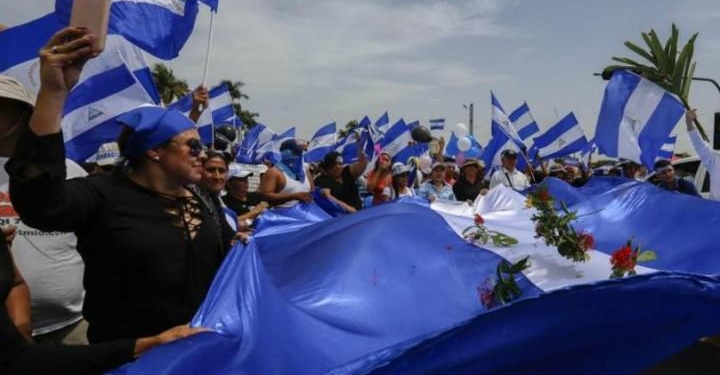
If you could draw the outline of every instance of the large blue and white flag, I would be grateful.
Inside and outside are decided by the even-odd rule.
[[[248,245],[238,244],[226,257],[191,325],[210,330],[157,348],[111,373],[115,375],[226,375],[235,374],[290,375],[431,374],[474,375],[508,374],[519,375],[635,375],[720,329],[720,260],[715,251],[720,235],[715,227],[720,203],[658,189],[649,184],[617,178],[598,178],[578,190],[555,178],[546,181],[550,195],[580,214],[573,227],[596,238],[585,262],[573,262],[537,238],[531,210],[525,208],[526,197],[503,186],[493,189],[473,206],[460,202],[432,202],[407,198],[334,219],[314,203],[263,212]],[[613,255],[631,238],[634,244],[656,251],[657,259],[632,265],[637,275],[611,279]],[[465,237],[466,228],[474,228],[474,214],[482,215],[486,227],[514,237],[518,243],[508,247],[469,242]],[[493,287],[499,277],[512,279],[517,295],[509,301],[500,303]],[[529,256],[529,267],[508,277],[500,262],[517,262]]]
[[[306,162],[319,162],[330,152],[334,150],[336,142],[336,122],[331,123],[326,125],[317,130],[309,143],[307,152],[305,154],[304,158]]]
[[[117,140],[121,127],[115,120],[117,116],[142,105],[147,105],[152,103],[146,92],[126,66],[122,65],[115,68],[101,72],[84,80],[73,89],[65,105],[62,121],[63,137],[65,141],[66,157],[80,163],[84,163],[87,158],[96,153],[100,145],[104,143]]]
[[[208,108],[203,111],[196,124],[203,143],[208,144],[212,142],[214,125],[228,121],[233,118],[234,114],[231,97],[227,85],[221,84],[208,91]],[[181,112],[187,116],[190,112],[192,108],[192,92],[168,106]]]
[[[547,160],[565,156],[585,150],[588,145],[584,132],[573,113],[571,112],[541,135],[534,138],[534,143],[530,152],[530,158],[534,160],[539,156],[539,160]]]
[[[529,107],[525,101],[522,105],[510,113],[508,117],[510,121],[514,126],[517,131],[520,138],[524,141],[534,134],[540,131],[539,127],[531,113]]]
[[[18,80],[31,92],[36,94],[40,88],[38,51],[44,46],[52,35],[63,27],[54,13],[42,17],[24,24],[9,28],[0,33],[0,49],[5,51],[0,57],[0,74],[10,76]],[[87,78],[125,64],[155,103],[159,103],[160,99],[152,78],[151,72],[141,51],[122,37],[118,35],[108,35],[105,50],[100,56],[88,61],[84,67],[80,78],[80,82]]]
[[[682,102],[675,96],[654,83],[631,72],[623,70],[617,70],[613,75],[606,88],[596,127],[595,141],[599,148],[599,152],[607,156],[632,160],[651,168],[661,148],[678,122],[685,112]]]
[[[677,136],[673,136],[668,138],[668,140],[664,143],[659,152],[655,160],[663,159],[667,159],[669,160],[673,158],[677,139]]]
[[[512,141],[520,148],[525,147],[525,145],[516,128],[493,93],[491,91],[491,102],[492,118],[491,135],[494,137],[501,133],[503,133],[506,137]]]
[[[177,57],[193,30],[198,10],[197,0],[114,0],[111,6],[108,33],[121,35],[137,46],[159,58],[168,60]],[[69,24],[73,0],[56,0],[55,9],[61,23]]]

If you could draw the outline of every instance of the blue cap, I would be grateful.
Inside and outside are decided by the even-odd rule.
[[[127,158],[132,158],[160,145],[176,135],[188,130],[195,128],[195,124],[187,117],[178,111],[155,106],[143,106],[132,110],[121,115],[116,118],[118,122],[133,129],[134,133],[127,139],[122,154]]]

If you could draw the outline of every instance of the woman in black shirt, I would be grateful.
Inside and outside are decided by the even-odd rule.
[[[460,171],[460,176],[453,186],[453,191],[455,196],[458,201],[466,201],[470,203],[474,202],[478,195],[486,193],[487,185],[483,179],[484,173],[484,164],[475,159],[467,159],[462,165]]]
[[[44,375],[48,374],[65,375],[90,375],[103,373],[130,361],[152,347],[200,332],[202,329],[192,329],[186,326],[176,327],[154,337],[107,342],[85,346],[51,346],[31,345],[26,337],[22,335],[11,318],[9,311],[24,307],[19,305],[27,304],[29,310],[29,301],[18,297],[12,292],[26,286],[13,263],[4,235],[0,233],[0,300],[3,306],[0,310],[0,375]]]
[[[25,223],[41,230],[75,232],[78,238],[77,247],[85,263],[84,285],[86,292],[83,314],[89,324],[88,340],[97,342],[154,335],[171,327],[189,322],[202,301],[229,247],[232,232],[224,221],[218,224],[211,211],[190,186],[201,179],[203,148],[194,124],[178,112],[157,107],[141,107],[118,117],[118,122],[125,126],[119,140],[122,155],[127,161],[126,167],[109,176],[96,176],[65,181],[64,146],[60,123],[63,106],[70,90],[77,81],[84,63],[91,55],[89,46],[94,38],[86,29],[69,27],[55,34],[40,54],[41,86],[29,127],[22,128],[15,154],[5,166],[10,178],[10,192],[14,206]]]

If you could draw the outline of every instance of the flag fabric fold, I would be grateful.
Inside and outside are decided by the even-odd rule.
[[[666,191],[654,186],[620,178],[592,180],[580,190],[552,177],[547,184],[553,197],[569,202],[569,208],[583,214],[575,225],[577,230],[590,230],[596,240],[589,262],[572,263],[537,239],[523,196],[502,186],[492,190],[472,207],[455,210],[452,202],[435,202],[431,205],[408,202],[386,204],[332,219],[313,204],[300,204],[285,210],[271,210],[261,217],[262,225],[248,245],[231,250],[193,323],[215,330],[155,349],[130,364],[111,373],[118,375],[146,374],[171,375],[255,373],[311,375],[320,374],[536,374],[539,368],[554,374],[635,374],[702,337],[716,333],[720,325],[714,318],[720,311],[719,262],[711,250],[720,239],[720,233],[711,229],[718,222],[718,203]],[[478,287],[494,276],[499,260],[516,261],[529,254],[532,266],[515,278],[522,294],[508,305],[487,308],[479,302]],[[610,280],[610,256],[630,238],[657,253],[658,259],[637,266],[638,276]],[[473,212],[482,213],[486,226],[519,239],[511,248],[472,245],[459,234],[474,223]],[[370,236],[366,233],[386,233],[391,228],[392,236]],[[684,236],[668,236],[669,229]],[[682,216],[682,221],[664,219]],[[598,208],[615,207],[611,212]]]

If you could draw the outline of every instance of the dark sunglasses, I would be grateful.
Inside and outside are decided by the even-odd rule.
[[[205,149],[205,147],[199,139],[192,138],[192,139],[187,140],[183,145],[188,146],[190,155],[194,157],[198,157]],[[178,144],[182,145],[183,143],[176,142],[171,140],[172,143]]]

